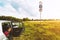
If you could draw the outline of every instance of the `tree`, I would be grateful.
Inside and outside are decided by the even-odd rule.
[[[23,18],[23,21],[30,21],[30,19],[28,18]]]
[[[10,16],[0,16],[0,20],[4,20],[15,21],[19,22],[23,20],[21,19]]]

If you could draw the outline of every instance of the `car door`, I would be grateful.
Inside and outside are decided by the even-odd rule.
[[[2,30],[2,22],[0,22],[0,40],[7,40],[7,38],[4,34]]]

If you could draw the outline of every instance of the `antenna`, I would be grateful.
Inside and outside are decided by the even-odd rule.
[[[40,20],[41,20],[42,8],[42,1],[40,1],[39,4],[39,8],[40,16]]]

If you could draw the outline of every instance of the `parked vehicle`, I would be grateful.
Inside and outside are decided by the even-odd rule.
[[[7,39],[12,40],[12,37],[16,37],[20,36],[21,32],[24,30],[23,23],[21,22],[14,22],[2,20],[0,20],[0,40],[9,40]],[[8,28],[12,28],[8,30],[12,30],[10,31],[11,32],[6,32],[6,34],[5,33],[4,33]],[[6,36],[6,35],[7,34],[10,33],[9,34],[9,37]]]

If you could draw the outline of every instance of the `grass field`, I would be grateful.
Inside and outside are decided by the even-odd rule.
[[[54,20],[56,21],[25,21],[24,24],[25,29],[20,36],[21,37],[12,38],[15,40],[60,40],[60,21],[58,20]]]

